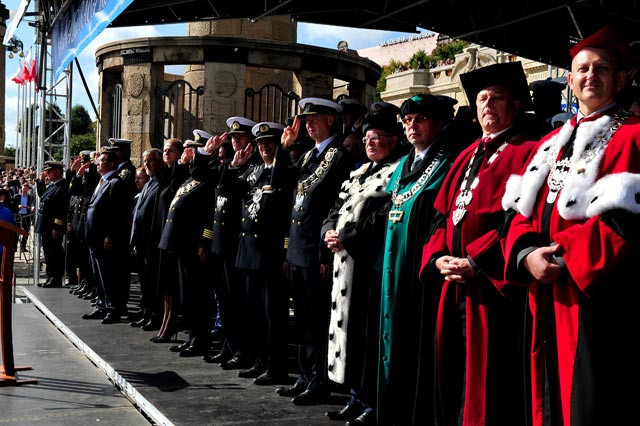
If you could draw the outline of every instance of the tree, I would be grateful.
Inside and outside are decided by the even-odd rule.
[[[401,61],[391,60],[389,64],[382,67],[382,70],[379,78],[377,82],[376,89],[375,100],[380,102],[381,98],[381,93],[386,90],[386,80],[387,76],[400,69],[405,65]]]
[[[96,143],[96,139],[95,134],[91,133],[86,133],[84,134],[72,134],[71,138],[70,151],[70,156],[77,156],[81,151],[86,150],[95,150]]]
[[[93,133],[92,126],[91,128],[92,122],[91,117],[85,107],[79,104],[73,106],[71,112],[71,135],[82,135],[90,133]]]
[[[13,157],[15,157],[16,152],[16,148],[13,146],[11,146],[5,145],[4,150],[4,156]]]

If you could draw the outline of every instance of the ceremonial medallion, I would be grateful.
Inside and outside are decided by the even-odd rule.
[[[216,210],[220,210],[223,208],[227,201],[227,198],[222,196],[218,196],[216,200]]]
[[[568,157],[558,161],[557,161],[554,168],[548,176],[547,182],[549,189],[546,202],[551,204],[555,202],[559,192],[564,186],[564,182],[571,169],[571,162]]]

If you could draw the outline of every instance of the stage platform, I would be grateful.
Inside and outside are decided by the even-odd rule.
[[[43,289],[33,285],[18,275],[18,294],[24,294],[30,303],[14,305],[14,338],[16,365],[31,365],[35,369],[20,373],[20,378],[36,378],[40,384],[13,388],[0,388],[0,424],[13,417],[10,425],[55,424],[73,425],[78,424],[132,425],[136,424],[185,425],[336,425],[344,423],[329,421],[324,412],[341,408],[347,401],[347,395],[335,394],[327,405],[304,407],[294,406],[288,398],[277,395],[273,386],[255,386],[250,379],[237,378],[237,370],[224,371],[218,364],[206,364],[201,357],[183,358],[169,351],[170,344],[154,344],[148,340],[156,333],[133,328],[124,320],[119,324],[102,325],[99,320],[83,320],[80,315],[91,311],[89,303],[70,294],[66,288]],[[77,416],[82,416],[75,424],[60,416]],[[295,363],[292,362],[291,379],[295,378]],[[33,415],[34,420],[28,421],[28,415]],[[185,336],[179,333],[178,340]],[[27,265],[16,265],[17,269]]]

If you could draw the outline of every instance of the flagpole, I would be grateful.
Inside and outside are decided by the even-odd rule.
[[[21,111],[20,107],[21,103],[21,89],[19,84],[18,87],[18,97],[16,115],[16,127],[15,125],[16,131],[15,143],[16,149],[15,156],[14,160],[16,169],[21,166],[20,156],[21,152],[19,140],[18,135],[18,122],[19,112]]]

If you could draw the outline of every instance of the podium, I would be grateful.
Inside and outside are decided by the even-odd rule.
[[[37,380],[18,380],[16,372],[18,371],[31,370],[31,367],[16,367],[14,363],[12,329],[12,289],[14,273],[13,274],[14,257],[17,246],[17,239],[16,234],[21,235],[26,235],[27,231],[0,219],[0,243],[3,247],[0,275],[0,338],[2,361],[0,368],[0,387],[5,386],[14,386],[37,383]]]

